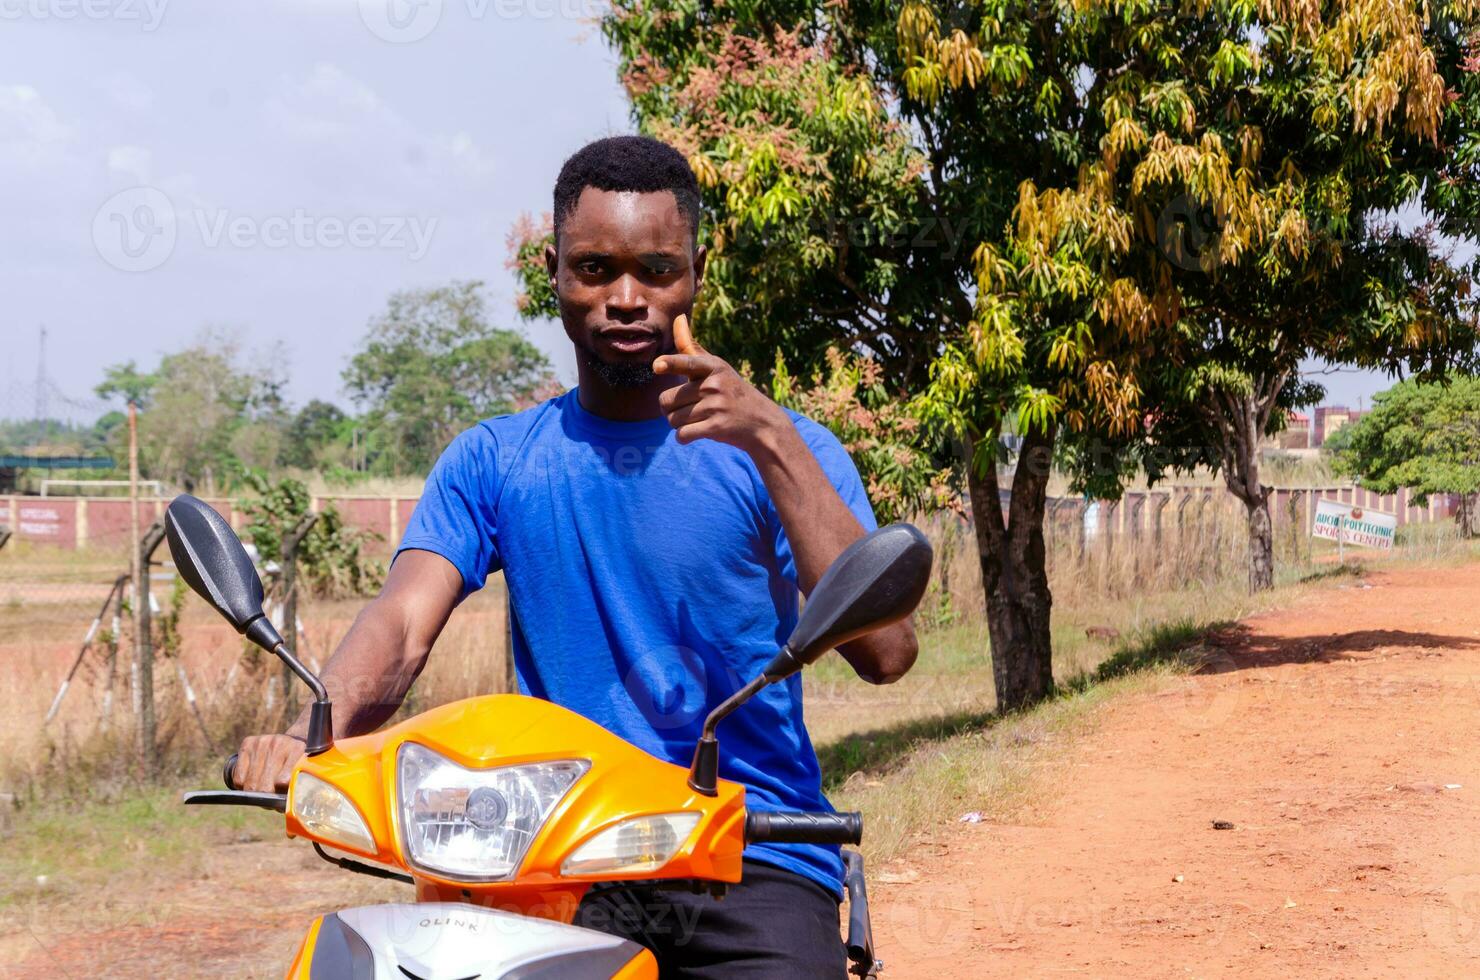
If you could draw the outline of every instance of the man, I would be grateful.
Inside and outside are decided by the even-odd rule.
[[[768,663],[798,619],[798,601],[846,546],[876,525],[861,482],[842,445],[821,426],[782,409],[694,341],[687,322],[707,258],[697,239],[700,204],[696,179],[681,153],[651,138],[617,137],[591,143],[565,162],[554,190],[555,244],[545,263],[578,364],[579,387],[525,412],[486,421],[461,434],[437,461],[379,596],[366,606],[327,665],[322,678],[335,701],[336,737],[370,732],[391,717],[420,670],[454,606],[502,568],[512,603],[515,660],[521,691],[573,709],[658,757],[686,766],[706,713]],[[626,936],[653,948],[666,975],[785,978],[844,976],[838,917],[842,868],[836,847],[766,844],[746,849],[743,881],[722,901],[634,884],[592,888],[576,922]],[[745,784],[751,809],[826,810],[815,752],[803,725],[800,678],[767,689],[725,722],[720,776]],[[917,657],[913,628],[906,620],[845,645],[839,651],[863,678],[883,684],[903,676]],[[283,788],[303,748],[307,714],[285,735],[246,739],[235,776],[248,789]]]

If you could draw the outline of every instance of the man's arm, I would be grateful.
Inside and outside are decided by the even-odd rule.
[[[791,545],[801,589],[807,596],[833,560],[850,544],[864,535],[863,527],[845,503],[792,422],[783,412],[780,422],[759,429],[748,452],[758,468]],[[876,684],[890,683],[902,677],[916,661],[918,649],[911,617],[848,642],[837,649],[862,678]]]
[[[446,558],[429,551],[407,550],[394,561],[380,594],[364,607],[320,675],[334,704],[334,737],[339,738],[369,733],[392,717],[425,664],[429,652],[461,594],[462,576]],[[285,791],[293,767],[303,754],[309,716],[307,706],[286,734],[248,737],[242,744],[233,777],[243,789],[262,792]]]
[[[793,553],[801,590],[807,595],[834,559],[865,532],[785,412],[720,359],[694,343],[685,315],[674,321],[673,334],[678,353],[657,358],[653,368],[658,374],[685,375],[689,380],[662,393],[660,403],[682,444],[706,437],[731,444],[747,452],[755,463],[778,514]],[[861,677],[875,684],[891,683],[905,674],[914,663],[919,649],[910,617],[840,646],[839,651]]]

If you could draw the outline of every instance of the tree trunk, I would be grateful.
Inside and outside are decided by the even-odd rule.
[[[1271,489],[1261,484],[1259,468],[1259,444],[1275,405],[1274,400],[1284,383],[1285,374],[1278,374],[1256,385],[1255,393],[1215,392],[1215,405],[1209,406],[1208,415],[1220,436],[1221,468],[1228,490],[1245,505],[1248,525],[1249,551],[1248,585],[1251,594],[1273,588],[1273,536],[1268,501]]]
[[[1268,502],[1268,494],[1264,492],[1254,504],[1245,501],[1247,520],[1249,547],[1249,590],[1251,594],[1272,588],[1274,583],[1272,522]]]
[[[1018,709],[1050,696],[1054,690],[1050,633],[1051,592],[1048,585],[1043,527],[1046,488],[1050,471],[1055,432],[1026,433],[1015,473],[1007,519],[1003,517],[995,462],[989,463],[982,474],[968,464],[968,482],[987,611],[994,681],[999,712]],[[980,438],[996,440],[995,431]],[[975,458],[974,447],[967,447],[971,459]]]
[[[1459,507],[1455,516],[1462,538],[1468,539],[1475,536],[1475,513],[1478,494],[1472,493],[1460,493],[1459,498]]]

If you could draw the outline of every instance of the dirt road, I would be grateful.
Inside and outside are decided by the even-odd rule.
[[[1324,590],[1296,608],[1246,621],[1216,637],[1208,670],[1157,693],[1120,700],[1044,781],[1058,790],[1024,826],[951,823],[910,858],[878,871],[872,892],[878,941],[891,979],[1077,974],[1096,977],[1321,976],[1455,976],[1480,974],[1480,577],[1474,569],[1427,570],[1395,567]]]

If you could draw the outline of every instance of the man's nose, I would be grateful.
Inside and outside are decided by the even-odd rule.
[[[643,286],[639,278],[630,274],[624,274],[613,283],[613,287],[607,298],[608,315],[614,319],[642,319],[646,317],[648,303]]]

